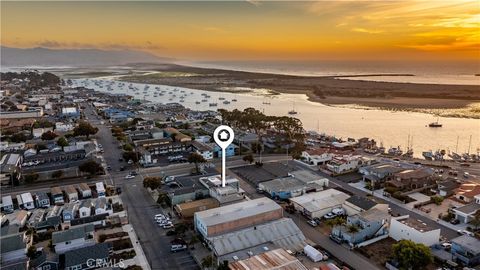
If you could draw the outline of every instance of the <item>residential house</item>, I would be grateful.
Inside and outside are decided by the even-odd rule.
[[[31,193],[26,192],[28,193],[23,193],[19,196],[17,196],[17,200],[19,198],[21,199],[17,201],[20,207],[26,209],[26,210],[30,210],[35,208],[35,204]]]
[[[7,195],[2,197],[2,211],[6,213],[12,213],[14,211],[14,207],[13,202],[11,195]]]
[[[59,264],[58,257],[55,253],[49,252],[42,250],[40,255],[38,255],[34,258],[29,261],[29,269],[40,270],[58,270],[59,268]]]
[[[331,211],[336,208],[342,207],[343,204],[350,196],[342,192],[335,189],[329,189],[321,191],[312,193],[308,193],[298,197],[291,198],[290,201],[294,205],[295,209],[311,219],[316,218],[320,218]]]
[[[72,119],[78,119],[80,118],[80,114],[79,110],[75,107],[66,107],[62,108],[61,114],[63,118]]]
[[[77,212],[80,204],[79,202],[74,202],[76,203],[69,203],[65,204],[62,213],[62,218],[63,222],[68,222],[75,218]]]
[[[373,160],[357,155],[352,156],[350,155],[344,155],[342,156],[336,156],[331,159],[327,164],[327,169],[336,175],[351,172],[356,170],[362,166],[370,165],[372,161]]]
[[[170,138],[166,138],[162,139],[156,139],[140,140],[133,142],[137,150],[141,155],[140,158],[140,162],[143,164],[148,164],[157,163],[156,157],[160,155],[165,155],[185,151],[187,150],[187,144],[180,142],[175,142]]]
[[[81,201],[79,207],[79,217],[81,218],[91,216],[92,212],[92,208],[94,207],[92,200],[94,199],[87,199]]]
[[[110,247],[109,243],[100,243],[98,244],[94,244],[90,246],[77,249],[65,252],[64,259],[63,263],[65,270],[76,270],[91,269],[102,268],[109,265],[109,253]]]
[[[2,267],[8,263],[9,263],[26,259],[27,245],[24,237],[24,233],[15,233],[17,234],[2,235],[0,239],[0,245],[1,261]]]
[[[78,186],[78,190],[80,194],[82,199],[89,198],[93,195],[92,194],[90,187],[85,183],[80,183]]]
[[[104,197],[106,196],[106,192],[105,187],[103,182],[97,182],[96,184],[96,188],[97,196],[100,197]]]
[[[12,183],[18,182],[21,176],[20,168],[22,163],[23,157],[19,154],[13,153],[9,153],[1,157],[0,163],[0,185],[3,186],[12,185]]]
[[[323,165],[332,160],[336,153],[332,153],[329,149],[322,148],[318,148],[320,149],[308,149],[302,152],[301,158],[307,163],[313,165],[317,166],[319,165]]]
[[[383,163],[382,163],[370,165],[371,166],[366,166],[359,168],[359,173],[363,174],[363,181],[369,182],[373,182],[375,185],[377,187],[384,183],[393,179],[394,174],[398,173],[407,169],[395,164],[387,163]]]
[[[461,184],[455,192],[454,197],[457,199],[466,203],[470,203],[475,201],[475,197],[480,194],[480,184],[475,183],[471,182]]]
[[[437,182],[437,194],[443,197],[449,197],[455,194],[456,190],[460,187],[460,183],[454,179],[448,178],[445,180]]]
[[[206,145],[209,145],[212,149],[213,157],[216,158],[221,158],[222,156],[222,149],[215,143],[209,143]],[[232,143],[226,147],[225,150],[225,155],[226,157],[230,157],[235,156],[237,147],[235,144]]]
[[[365,211],[375,208],[382,210],[386,212],[388,211],[388,204],[379,204],[371,199],[368,198],[364,196],[354,195],[344,201],[343,208],[349,216],[352,215],[358,214]]]
[[[455,219],[459,220],[462,223],[468,223],[472,220],[473,220],[476,214],[480,209],[480,195],[476,195],[475,198],[476,201],[463,206],[459,207],[453,209],[453,213],[455,214]]]
[[[209,160],[213,159],[213,151],[212,147],[207,144],[197,141],[193,141],[191,144],[192,151],[193,151],[201,155],[205,160]]]
[[[67,197],[69,202],[74,202],[78,200],[78,193],[76,188],[73,185],[69,185],[64,188],[64,189],[66,196]]]
[[[464,265],[470,267],[474,267],[480,265],[480,241],[476,237],[472,237],[467,235],[463,235],[458,237],[451,240],[451,244],[452,244],[451,248],[452,260],[455,261],[460,262]]]
[[[424,167],[421,168],[405,170],[398,173],[395,173],[393,179],[387,182],[391,186],[404,190],[409,190],[418,189],[423,187],[427,187],[435,183],[434,173],[432,169]]]
[[[68,230],[58,231],[52,233],[52,244],[57,254],[63,254],[68,251],[85,247],[89,247],[95,245],[94,234],[94,224],[86,224],[69,228]]]
[[[104,197],[100,197],[96,199],[95,200],[94,204],[95,210],[95,215],[98,215],[106,213],[113,214],[113,212],[111,208],[108,204],[107,199]]]
[[[388,229],[390,218],[390,216],[387,211],[383,211],[376,208],[371,208],[369,210],[347,217],[346,225],[335,226],[332,230],[331,234],[336,237],[350,244],[350,246],[355,246],[361,243],[374,238],[383,236],[388,237]]]
[[[9,224],[10,226],[15,225],[17,225],[21,227],[25,226],[26,223],[30,215],[28,211],[24,210],[20,210],[15,212],[14,213],[14,217],[10,219],[9,220]]]
[[[440,228],[434,228],[430,226],[426,223],[420,220],[412,218],[408,215],[403,216],[395,217],[391,217],[390,231],[389,236],[397,241],[404,240],[410,240],[416,243],[420,243],[425,245],[429,247],[438,244],[440,239]]]
[[[49,208],[50,206],[50,198],[46,192],[42,192],[40,191],[35,193],[35,199],[36,207],[43,208]]]
[[[62,190],[61,191],[60,187],[52,187],[51,189],[51,193],[52,199],[54,204],[59,205],[63,205],[64,203],[64,196]]]
[[[55,125],[55,131],[58,132],[62,133],[72,131],[75,127],[75,125],[70,123],[56,122]]]

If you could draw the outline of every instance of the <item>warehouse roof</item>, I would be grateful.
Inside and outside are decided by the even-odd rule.
[[[282,208],[272,200],[264,197],[262,198],[246,201],[221,207],[195,213],[195,219],[200,218],[206,226],[210,226],[224,223],[230,221],[248,217],[280,209]]]
[[[272,243],[277,246],[294,251],[301,251],[306,244],[306,239],[302,232],[290,218],[283,218],[274,221],[232,232],[208,238],[209,242],[211,243],[216,255],[220,256],[260,245],[267,243]]]
[[[349,198],[349,195],[335,189],[328,189],[326,190],[312,193],[308,193],[304,195],[296,197],[289,200],[301,206],[310,212],[315,212],[327,208],[342,204]]]
[[[300,261],[283,249],[273,249],[275,250],[268,251],[243,260],[233,262],[229,264],[229,268],[233,270],[248,270],[252,269],[261,270],[275,269],[282,270],[308,270]]]

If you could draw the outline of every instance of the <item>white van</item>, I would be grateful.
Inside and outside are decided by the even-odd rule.
[[[342,208],[336,208],[331,211],[331,212],[336,215],[338,216],[345,215],[345,210]]]

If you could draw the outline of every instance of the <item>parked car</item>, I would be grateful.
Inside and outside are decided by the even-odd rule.
[[[318,226],[317,222],[313,220],[310,220],[306,222],[313,227],[314,227]]]
[[[168,223],[164,225],[161,227],[164,229],[169,229],[174,227],[172,223]]]
[[[457,233],[460,235],[465,235],[472,236],[473,238],[474,234],[475,233],[466,230],[457,230]]]
[[[136,177],[134,176],[129,174],[125,176],[125,179],[132,179]]]
[[[450,222],[451,224],[456,225],[460,223],[460,220],[456,219],[452,219]]]
[[[135,176],[139,174],[135,171],[131,171],[130,174],[131,175]]]
[[[174,182],[173,181],[175,180],[175,176],[168,176],[164,178],[164,183]]]
[[[173,252],[182,251],[187,249],[187,246],[185,245],[173,245],[172,244],[171,249],[170,251]]]
[[[336,215],[331,212],[326,214],[322,217],[325,219],[332,219],[336,217]]]
[[[450,250],[452,245],[450,244],[452,243],[446,242],[444,243],[442,243],[441,246],[442,248],[448,251],[449,250]]]

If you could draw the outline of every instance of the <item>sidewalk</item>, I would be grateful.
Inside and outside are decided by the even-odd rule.
[[[121,227],[124,229],[122,230],[127,231],[132,242],[136,255],[134,259],[136,264],[142,267],[143,270],[151,270],[150,266],[139,242],[136,234],[132,226],[133,225],[128,224]]]

